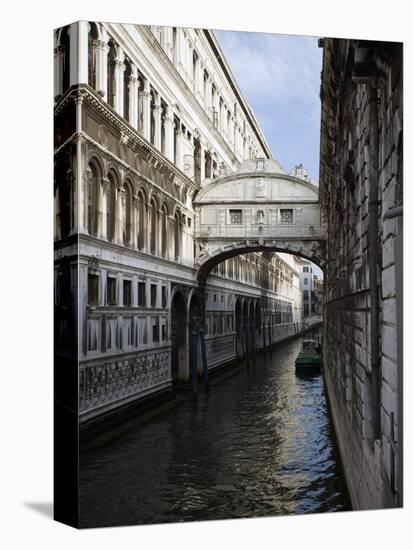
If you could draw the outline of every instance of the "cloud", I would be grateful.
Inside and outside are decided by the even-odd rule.
[[[318,172],[320,105],[319,94],[322,50],[318,48],[316,37],[224,31],[216,31],[215,34],[243,95],[252,108],[276,157],[288,171],[297,163],[304,162],[311,174],[316,178]]]
[[[320,80],[321,60],[321,52],[317,47],[317,38],[311,37],[256,33],[221,31],[216,31],[216,35],[230,66],[233,71],[247,98],[253,96],[259,101],[271,99],[281,102],[286,102],[296,99],[317,100],[318,96]]]

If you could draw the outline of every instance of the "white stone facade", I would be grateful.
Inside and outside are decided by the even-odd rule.
[[[195,214],[193,202],[201,187],[218,176],[233,172],[244,159],[253,158],[271,159],[271,153],[253,114],[242,97],[212,33],[204,30],[79,22],[57,30],[55,45],[55,193],[56,313],[57,355],[72,373],[79,369],[79,413],[83,422],[184,381],[190,377],[191,338],[204,324],[209,369],[301,331],[301,310],[297,266],[279,255],[255,252],[227,260],[214,268],[204,289],[198,286],[194,244]]]

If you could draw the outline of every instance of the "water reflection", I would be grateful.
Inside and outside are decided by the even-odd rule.
[[[85,527],[115,525],[262,516],[343,510],[347,508],[332,442],[322,376],[304,378],[295,376],[294,361],[302,343],[297,340],[274,351],[271,355],[262,354],[247,366],[211,388],[209,394],[201,392],[195,405],[190,394],[184,396],[180,405],[143,424],[137,421],[131,424],[127,434],[116,438],[116,429],[111,441],[104,446],[81,454],[80,499],[81,525]]]

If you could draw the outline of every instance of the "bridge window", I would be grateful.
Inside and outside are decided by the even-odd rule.
[[[280,223],[283,224],[292,224],[293,222],[293,209],[280,209]]]
[[[230,224],[234,224],[241,225],[242,223],[242,210],[229,210]]]

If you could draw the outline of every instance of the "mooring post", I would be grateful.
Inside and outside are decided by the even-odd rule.
[[[266,337],[265,326],[265,322],[263,325],[263,349],[267,348],[266,347]]]
[[[251,323],[250,326],[251,344],[251,355],[252,357],[255,356],[255,327],[253,323]]]
[[[194,399],[197,394],[197,340],[198,334],[196,330],[192,331],[191,344],[191,368],[192,384]]]
[[[272,344],[271,331],[271,325],[269,321],[268,326],[268,332],[269,342],[269,346],[270,348]]]
[[[206,349],[205,334],[204,330],[200,330],[201,354],[202,352],[203,368],[204,382],[207,387],[208,387],[209,382],[208,377],[208,373],[207,354]]]

